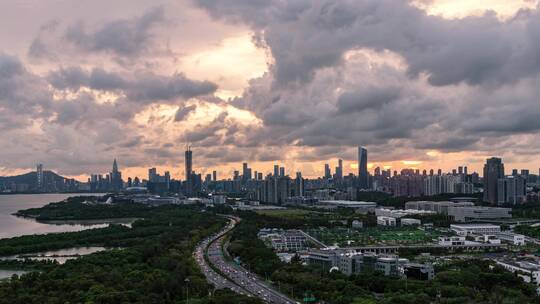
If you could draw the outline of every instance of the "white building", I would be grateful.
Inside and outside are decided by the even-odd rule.
[[[350,208],[358,210],[356,211],[373,212],[377,206],[377,203],[373,202],[357,201],[335,200],[320,200],[317,205],[330,206],[334,208]]]
[[[459,235],[464,236],[471,234],[499,234],[501,231],[499,226],[491,224],[451,224],[449,228]]]
[[[450,216],[457,222],[463,222],[472,221],[480,219],[492,219],[511,218],[511,208],[485,207],[449,207],[447,213]]]
[[[430,211],[413,209],[394,209],[378,208],[376,209],[375,210],[375,215],[378,216],[384,216],[397,218],[401,218],[410,215],[428,215],[435,214],[435,212],[434,211]]]
[[[401,226],[408,226],[421,225],[421,220],[417,219],[407,218],[400,218]]]
[[[510,233],[512,232],[502,232],[498,234],[497,233],[498,238],[503,241],[507,242],[513,245],[520,246],[525,245],[525,236],[520,234]]]
[[[261,229],[258,234],[258,238],[270,246],[275,250],[279,252],[295,252],[301,250],[307,249],[307,238],[304,233],[299,230],[266,229]]]
[[[363,222],[358,220],[353,220],[351,224],[352,228],[363,228]]]
[[[438,240],[438,244],[444,246],[460,246],[465,245],[465,237],[439,237]]]
[[[385,276],[389,276],[400,277],[404,276],[404,265],[410,262],[409,260],[404,258],[400,258],[397,256],[390,256],[388,257],[378,257],[376,265],[376,270],[382,272]]]
[[[495,261],[497,265],[501,266],[507,270],[517,274],[520,277],[526,282],[535,284],[540,287],[540,266],[539,264],[526,261],[500,261]]]
[[[405,204],[405,208],[409,209],[433,211],[439,214],[445,214],[452,217],[455,221],[462,222],[472,221],[480,219],[494,219],[511,218],[511,209],[509,208],[488,207],[474,206],[474,203],[470,202],[453,202],[445,201],[441,202],[425,201],[412,201]]]
[[[377,216],[377,225],[386,226],[396,226],[396,218],[384,216]]]
[[[448,214],[448,207],[471,207],[475,204],[471,202],[459,202],[441,201],[437,202],[433,201],[413,201],[405,203],[405,209],[432,211],[441,214]]]

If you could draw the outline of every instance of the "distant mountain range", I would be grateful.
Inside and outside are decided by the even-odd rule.
[[[38,190],[37,183],[37,171],[33,171],[21,175],[0,177],[0,189],[13,189],[14,185],[28,185],[22,188],[27,188],[26,191]],[[48,191],[51,190],[61,190],[64,188],[64,184],[65,178],[59,175],[52,171],[43,171],[44,179],[44,186],[42,190]]]

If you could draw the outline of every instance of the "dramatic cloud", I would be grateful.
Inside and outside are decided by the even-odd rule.
[[[4,43],[0,53],[0,145],[7,148],[0,153],[2,171],[27,169],[38,161],[65,174],[80,175],[106,170],[114,157],[119,158],[128,175],[145,174],[147,166],[159,166],[181,177],[182,148],[188,143],[196,150],[196,169],[205,173],[215,169],[229,175],[237,162],[250,161],[254,168],[269,169],[273,162],[280,162],[290,170],[302,170],[307,175],[320,173],[322,162],[331,162],[340,156],[349,164],[356,162],[355,145],[368,146],[371,161],[381,165],[402,166],[405,160],[424,161],[423,166],[449,167],[469,162],[478,169],[483,158],[496,154],[519,166],[540,166],[540,78],[540,9],[529,3],[520,6],[513,4],[499,16],[489,2],[478,12],[440,13],[441,1],[349,0],[204,0],[114,1],[97,0],[77,10],[60,3],[54,9],[40,4],[26,11],[13,7],[21,17],[14,18],[4,9],[0,16],[13,31],[0,31]],[[19,19],[29,20],[19,27]]]
[[[417,76],[421,73],[427,73],[429,82],[435,86],[455,84],[463,81],[475,85],[491,81],[502,82],[511,82],[538,72],[540,68],[539,54],[540,14],[537,10],[525,11],[508,21],[501,21],[493,13],[456,20],[449,20],[436,16],[431,16],[404,1],[376,0],[354,1],[269,1],[253,4],[238,3],[232,7],[243,6],[236,9],[224,9],[228,1],[203,0],[198,3],[209,10],[213,15],[236,21],[242,20],[254,28],[271,51],[276,63],[275,70],[277,82],[283,85],[291,82],[311,80],[317,69],[334,66],[342,61],[345,52],[358,48],[370,48],[376,50],[388,50],[398,53],[406,59],[410,76]],[[261,12],[254,14],[255,9]]]
[[[88,31],[85,25],[82,21],[68,28],[64,36],[68,42],[72,43],[81,49],[88,52],[94,52],[98,51],[109,52],[123,56],[135,56],[147,50],[151,43],[153,37],[151,31],[153,27],[165,21],[164,10],[162,6],[151,10],[138,17],[131,19],[112,21],[93,31]]]
[[[150,72],[138,73],[129,79],[115,73],[108,72],[99,68],[95,68],[89,72],[77,67],[70,67],[72,68],[63,69],[49,73],[48,78],[50,82],[55,88],[63,90],[68,89],[77,91],[82,87],[86,87],[94,90],[122,92],[130,100],[146,102],[159,101],[174,100],[178,98],[187,99],[199,96],[213,93],[217,88],[216,84],[206,81],[196,81],[188,79],[182,74],[176,74],[169,77],[154,74]]]

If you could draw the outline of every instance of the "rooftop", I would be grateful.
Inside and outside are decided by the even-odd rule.
[[[377,205],[377,203],[373,202],[360,201],[356,201],[336,200],[322,200],[318,202],[325,204],[344,205],[348,206],[349,205],[363,205],[370,206]]]
[[[491,224],[451,224],[451,228],[460,228],[464,229],[479,228],[500,228],[500,226]]]

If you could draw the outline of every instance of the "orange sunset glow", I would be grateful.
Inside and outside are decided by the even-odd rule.
[[[184,175],[184,150],[187,144],[192,146],[194,168],[203,175],[216,170],[221,178],[228,178],[246,162],[257,172],[271,173],[275,164],[281,164],[291,176],[301,170],[306,177],[321,177],[326,163],[333,169],[342,158],[345,174],[358,172],[356,146],[365,146],[369,152],[369,171],[379,168],[398,170],[405,168],[450,170],[465,165],[479,173],[486,158],[499,155],[511,168],[540,168],[536,84],[540,70],[528,65],[536,46],[519,40],[535,33],[524,26],[538,14],[537,1],[447,1],[373,2],[384,17],[392,11],[393,23],[381,16],[381,22],[365,27],[360,20],[338,15],[346,11],[333,2],[325,15],[314,16],[320,1],[297,6],[296,18],[284,19],[286,4],[272,9],[269,4],[245,4],[209,1],[82,1],[75,7],[67,1],[6,1],[0,4],[0,15],[4,25],[0,30],[0,76],[0,88],[2,140],[0,175],[15,175],[34,169],[36,163],[43,163],[46,169],[84,181],[92,174],[108,173],[115,157],[125,177],[146,177],[151,166],[180,180]],[[369,5],[359,3],[353,10],[358,16]],[[326,25],[324,34],[314,29]]]

